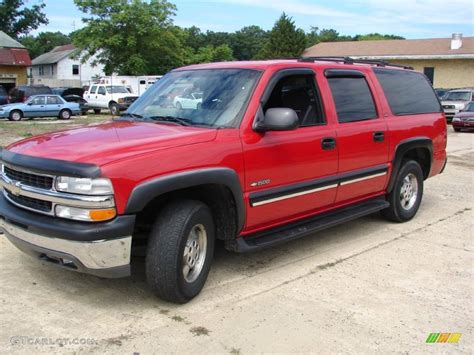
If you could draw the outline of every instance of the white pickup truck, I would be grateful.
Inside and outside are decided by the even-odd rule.
[[[122,111],[126,110],[139,96],[130,93],[125,86],[117,85],[110,85],[94,84],[84,94],[84,98],[87,102],[87,107],[94,110],[94,113],[99,114],[102,109],[109,109],[112,115],[119,115],[121,110]]]

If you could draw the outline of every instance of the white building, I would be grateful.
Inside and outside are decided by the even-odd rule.
[[[72,44],[55,47],[52,51],[41,55],[33,60],[29,71],[30,81],[31,84],[43,84],[52,87],[81,87],[90,84],[94,78],[105,76],[102,65],[92,66],[90,60],[85,63],[81,63],[79,59],[73,59],[72,55],[76,48]]]

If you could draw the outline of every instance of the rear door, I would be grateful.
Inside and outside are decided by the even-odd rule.
[[[89,106],[94,107],[96,104],[97,100],[96,95],[97,89],[97,85],[93,85],[85,95],[84,95],[87,102],[88,102]]]
[[[60,111],[63,107],[63,103],[57,96],[53,96],[51,95],[46,97],[46,109],[49,117],[50,116],[58,116]]]
[[[369,70],[326,69],[325,74],[333,99],[338,124],[336,129],[339,154],[338,175],[340,182],[335,203],[343,203],[377,194],[383,191],[388,177],[388,170],[389,148],[387,127]]]

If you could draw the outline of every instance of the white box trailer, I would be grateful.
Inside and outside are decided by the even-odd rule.
[[[161,75],[151,75],[147,76],[103,76],[95,83],[99,84],[110,85],[117,85],[124,86],[133,94],[140,96],[150,87],[163,76]]]

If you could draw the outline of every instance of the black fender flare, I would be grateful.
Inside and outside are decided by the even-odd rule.
[[[422,136],[420,137],[415,137],[404,140],[399,143],[396,148],[394,158],[392,162],[392,171],[389,183],[387,188],[387,192],[390,193],[392,190],[395,183],[396,177],[402,163],[404,155],[409,151],[413,149],[420,148],[424,148],[428,149],[430,156],[430,168],[433,160],[433,147],[432,140],[427,137]]]
[[[241,231],[245,222],[245,209],[244,198],[239,178],[237,174],[234,170],[227,168],[204,168],[159,177],[151,180],[146,181],[136,186],[132,191],[129,197],[125,210],[125,214],[133,214],[138,213],[144,209],[147,204],[157,197],[166,193],[205,184],[217,184],[226,186],[231,192],[234,198],[237,211],[237,232]]]

